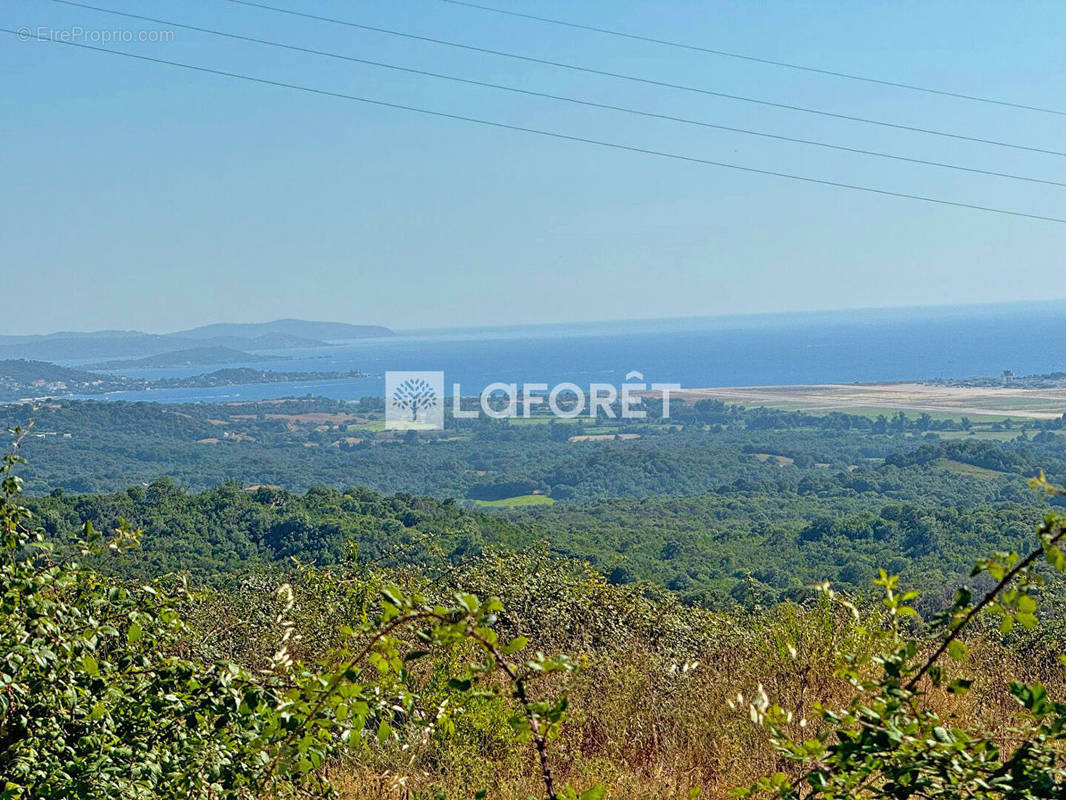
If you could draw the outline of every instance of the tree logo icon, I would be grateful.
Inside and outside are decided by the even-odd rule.
[[[393,392],[392,401],[398,407],[410,413],[412,422],[418,422],[419,414],[437,405],[438,399],[433,388],[426,380],[420,379],[406,379]]]
[[[386,372],[386,429],[402,430],[419,429],[426,430],[443,429],[443,393],[444,381],[443,372],[391,372]]]

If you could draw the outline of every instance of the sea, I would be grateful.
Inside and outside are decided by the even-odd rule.
[[[117,392],[92,399],[167,402],[232,402],[312,395],[344,400],[383,395],[385,371],[444,371],[448,396],[458,382],[461,396],[474,396],[490,383],[573,383],[584,387],[594,382],[620,384],[635,370],[648,382],[678,383],[684,388],[901,381],[999,375],[1006,369],[1017,375],[1066,372],[1066,301],[1030,303],[725,316],[590,323],[404,331],[393,337],[334,342],[325,347],[270,352],[286,359],[233,365],[288,372],[359,371],[366,377],[337,380],[238,385],[210,388]],[[143,378],[177,377],[212,371],[217,365],[176,368],[115,370],[120,374]]]

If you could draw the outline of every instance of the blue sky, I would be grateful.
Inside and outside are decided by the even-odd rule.
[[[113,327],[165,331],[211,322],[300,317],[418,328],[1059,298],[1066,226],[797,183],[433,118],[16,38],[0,34],[3,101],[0,204],[5,334]],[[697,2],[693,0],[494,0],[499,6],[711,47],[1066,110],[1061,33],[1066,23],[1063,3],[923,2]],[[1066,189],[964,174],[635,117],[424,78],[175,29],[170,43],[114,43],[116,49],[453,113],[761,168],[1066,218]],[[432,0],[332,3],[315,0],[275,0],[275,5],[482,46],[782,102],[1065,151],[1064,117],[1015,110],[786,70],[479,12]],[[96,5],[361,57],[723,124],[1066,182],[1066,159],[832,120],[434,46],[216,1],[96,0]],[[44,1],[7,0],[3,27],[70,31],[157,30],[165,27]]]

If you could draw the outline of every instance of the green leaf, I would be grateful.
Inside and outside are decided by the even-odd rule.
[[[377,739],[380,743],[384,743],[388,739],[392,732],[392,729],[388,722],[383,720],[379,725],[376,734]]]
[[[1059,572],[1066,572],[1066,555],[1063,554],[1062,550],[1055,546],[1049,546],[1046,551],[1046,558],[1049,564]]]
[[[385,599],[393,605],[399,607],[403,605],[402,593],[399,589],[389,586],[381,588],[381,592]]]
[[[960,661],[966,657],[968,651],[966,645],[957,639],[951,642],[948,647],[948,654],[954,659]]]
[[[509,655],[524,649],[528,644],[528,638],[523,636],[518,636],[510,641],[507,645],[503,647],[502,652]]]

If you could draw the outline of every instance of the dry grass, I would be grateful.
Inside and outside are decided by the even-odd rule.
[[[603,782],[612,800],[686,800],[697,787],[705,800],[724,800],[736,788],[772,772],[792,770],[771,749],[763,730],[750,722],[745,711],[730,709],[725,701],[741,693],[750,698],[760,682],[775,701],[794,711],[796,721],[810,716],[809,731],[820,725],[813,705],[845,706],[853,690],[834,674],[836,648],[873,652],[878,636],[859,632],[836,617],[820,617],[793,608],[770,612],[769,620],[754,623],[749,631],[732,631],[704,650],[699,666],[684,673],[661,654],[640,646],[599,658],[585,667],[568,688],[571,706],[564,734],[551,746],[556,779],[580,789]],[[461,734],[459,745],[434,744],[405,751],[402,758],[383,762],[379,769],[338,770],[334,777],[344,800],[412,800],[437,797],[468,798],[480,787],[492,798],[515,800],[544,796],[530,749],[484,729],[479,735]],[[1044,674],[1045,665],[991,641],[973,641],[966,665],[948,667],[949,671],[979,676],[971,693],[962,697],[932,689],[928,702],[953,723],[1003,730],[1018,707],[1007,691],[1010,679],[1039,678],[1062,689],[1057,671]]]
[[[606,434],[591,434],[573,435],[568,438],[568,442],[583,442],[602,441],[623,440],[630,440],[640,438],[641,434],[629,433],[610,433]]]
[[[765,453],[753,453],[754,458],[761,462],[766,462],[772,460],[779,466],[784,466],[793,465],[795,462],[793,458],[780,455]]]

